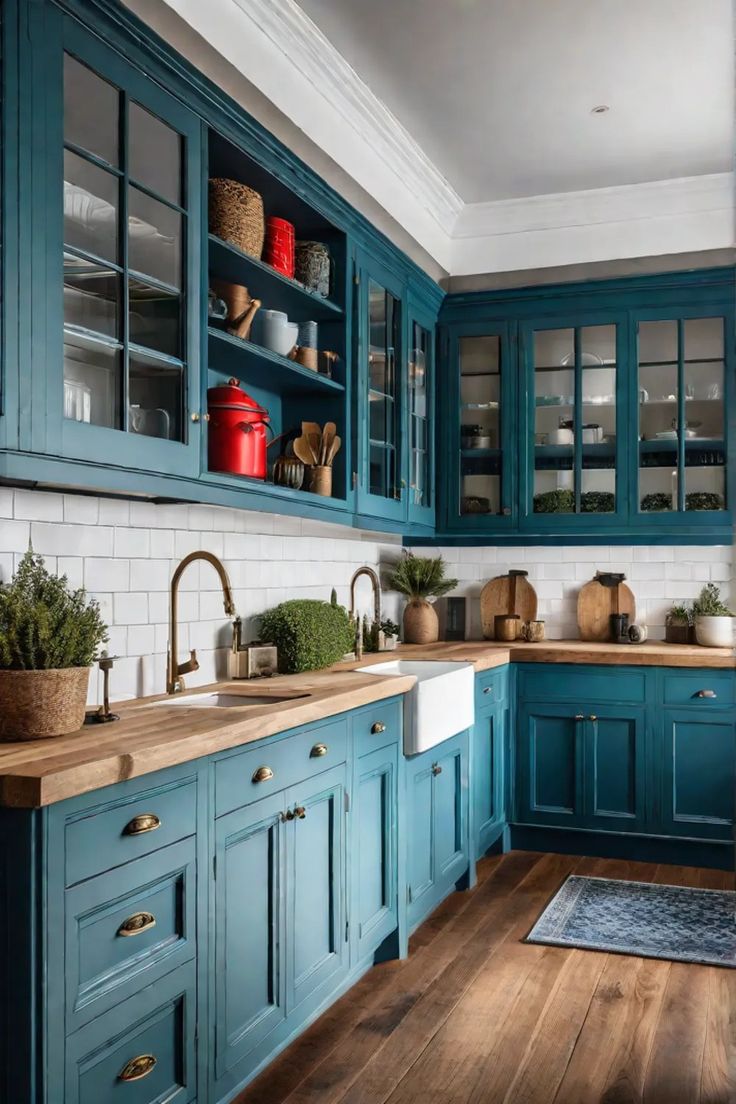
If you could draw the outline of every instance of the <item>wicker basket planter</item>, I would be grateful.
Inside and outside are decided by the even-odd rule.
[[[209,229],[211,233],[222,239],[235,245],[245,253],[260,260],[262,255],[265,232],[265,224],[263,202],[261,195],[251,188],[237,181],[224,178],[214,178],[209,180]]]
[[[0,741],[24,741],[64,735],[79,729],[84,721],[90,669],[86,666],[60,669],[36,670],[0,670]]]

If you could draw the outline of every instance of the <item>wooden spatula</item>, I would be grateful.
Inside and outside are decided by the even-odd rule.
[[[335,457],[341,446],[341,439],[339,436],[335,436],[330,446],[325,462],[327,466],[332,466]]]
[[[314,460],[311,448],[306,437],[299,437],[293,441],[293,450],[298,459],[308,467],[314,466]]]
[[[320,459],[322,432],[321,427],[315,422],[302,421],[302,436],[306,438],[313,455],[311,464],[316,466],[320,463]]]
[[[333,422],[327,422],[324,427],[322,434],[320,457],[320,464],[325,465],[329,464],[328,458],[331,447],[336,435],[336,424]]]

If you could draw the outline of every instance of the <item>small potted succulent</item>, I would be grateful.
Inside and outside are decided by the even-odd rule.
[[[692,616],[690,608],[684,604],[676,604],[671,607],[666,616],[665,625],[665,642],[679,644],[687,644],[691,642],[692,628]]]
[[[84,723],[90,669],[100,646],[107,638],[107,629],[101,618],[98,604],[81,589],[71,591],[66,576],[58,577],[48,572],[41,557],[29,550],[23,557],[11,582],[0,586],[0,741],[29,740],[62,735],[76,731]]]
[[[692,606],[697,644],[709,647],[734,647],[734,615],[721,599],[719,587],[712,583],[708,583],[702,589]]]
[[[403,617],[403,635],[405,643],[426,644],[437,642],[439,636],[439,623],[437,614],[429,600],[445,595],[457,586],[458,580],[446,577],[443,557],[430,558],[420,557],[407,553],[395,564],[388,577],[388,587],[406,596],[408,600]]]
[[[380,625],[380,650],[394,650],[397,646],[400,629],[399,625],[388,619],[383,619]]]

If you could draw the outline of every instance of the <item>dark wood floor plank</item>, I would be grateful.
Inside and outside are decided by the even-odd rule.
[[[701,869],[699,872],[699,878],[698,883],[701,888],[709,889],[734,891],[736,887],[736,878],[734,871],[730,871],[715,869]]]
[[[701,1076],[707,1018],[709,982],[707,970],[701,967],[675,961],[671,965],[644,1084],[643,1103],[649,1104],[699,1104]]]
[[[708,974],[708,1006],[701,1078],[701,1104],[732,1104],[736,1099],[736,971],[717,967],[711,967],[706,969]]]
[[[654,880],[659,884],[673,885],[697,888],[700,882],[701,870],[695,867],[661,864],[657,868]]]
[[[620,1026],[620,1034],[611,1047],[611,1061],[607,1077],[599,1098],[600,1104],[642,1104],[645,1079],[671,966],[670,962],[644,959],[640,965],[631,999],[627,1000],[624,1021]],[[610,1048],[606,1038],[599,1040],[601,1048]]]

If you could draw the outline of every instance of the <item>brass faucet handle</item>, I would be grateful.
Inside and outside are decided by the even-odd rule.
[[[192,649],[190,652],[190,659],[184,663],[177,664],[177,673],[181,675],[193,672],[199,670],[199,665],[196,654],[196,650]]]

